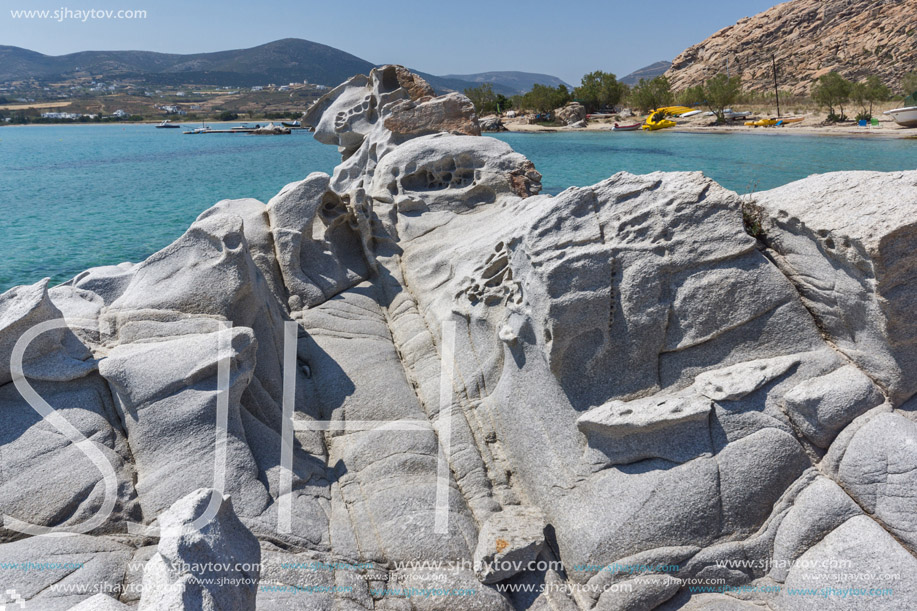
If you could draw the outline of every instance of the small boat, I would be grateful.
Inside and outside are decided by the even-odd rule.
[[[724,114],[726,119],[742,119],[751,116],[752,113],[749,111],[744,111],[736,112],[731,110],[727,110]]]
[[[299,128],[301,127],[301,123],[297,120],[298,121],[286,122],[281,122],[283,126],[291,128]]]
[[[698,110],[692,110],[694,111],[687,112],[679,115],[680,118],[686,118],[702,114],[702,111]]]
[[[784,126],[790,124],[799,123],[804,121],[805,117],[798,117],[794,118],[790,118],[782,119],[778,121],[777,126]]]
[[[778,124],[779,120],[774,118],[770,118],[766,119],[762,119],[755,121],[749,121],[744,123],[745,126],[756,127],[767,127],[774,126]]]
[[[896,123],[904,127],[917,127],[917,106],[909,106],[890,110],[883,113],[883,114],[891,116]]]
[[[634,131],[638,130],[642,127],[642,123],[637,123],[629,125],[620,125],[615,123],[612,131]]]
[[[157,128],[180,128],[181,126],[177,124],[173,124],[170,120],[165,120],[155,126]]]
[[[202,121],[201,127],[193,129],[189,131],[184,131],[183,134],[201,134],[208,133],[212,131],[210,127],[206,125],[206,123]]]
[[[666,113],[666,109],[659,109],[653,113],[650,117],[647,118],[645,123],[642,127],[643,130],[651,131],[655,131],[672,127],[673,127],[677,124],[673,121],[669,120],[665,118]]]

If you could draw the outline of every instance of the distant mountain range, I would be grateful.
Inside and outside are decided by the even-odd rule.
[[[650,80],[665,73],[673,64],[668,61],[660,61],[639,69],[620,79],[621,82],[630,86],[638,84],[641,79]]]
[[[495,88],[500,87],[510,89],[514,93],[524,93],[530,91],[535,83],[555,87],[563,85],[572,90],[573,86],[554,76],[544,74],[512,71],[496,71],[490,72],[467,74],[454,74],[445,76],[442,78],[471,82],[477,84],[491,83]]]
[[[82,77],[91,77],[98,80],[139,80],[151,86],[209,85],[216,86],[248,86],[308,81],[314,84],[335,86],[354,75],[369,72],[375,64],[329,46],[300,39],[288,38],[247,49],[194,54],[172,54],[144,51],[87,51],[58,56],[51,56],[13,46],[0,46],[0,83],[33,79],[43,82],[60,82]],[[520,72],[489,72],[479,74],[439,76],[420,73],[438,91],[462,90],[487,82],[492,84],[495,92],[511,95],[528,91],[535,82],[552,85],[563,83],[558,77]]]

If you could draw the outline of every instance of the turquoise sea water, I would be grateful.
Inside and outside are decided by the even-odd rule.
[[[339,159],[335,147],[318,144],[306,131],[276,138],[239,135],[185,136],[178,130],[156,130],[149,124],[0,127],[0,291],[49,276],[58,283],[91,266],[141,260],[176,239],[200,213],[221,199],[251,197],[266,201],[284,185],[317,170],[330,172]],[[568,186],[593,184],[620,170],[642,173],[658,170],[701,170],[727,187],[742,192],[767,189],[819,172],[856,169],[893,170],[917,168],[917,141],[873,140],[797,136],[680,134],[654,133],[501,134],[497,136],[534,161],[544,178],[545,192],[556,193]]]

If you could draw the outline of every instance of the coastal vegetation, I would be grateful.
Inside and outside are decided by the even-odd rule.
[[[630,104],[644,112],[648,112],[653,109],[669,105],[673,102],[674,98],[668,78],[662,75],[649,80],[641,79],[637,85],[631,90],[628,99]]]
[[[812,87],[812,98],[820,106],[828,109],[828,122],[835,122],[846,121],[847,117],[844,110],[845,105],[852,102],[858,106],[860,110],[856,120],[872,120],[874,104],[888,100],[891,96],[891,90],[875,75],[870,75],[865,81],[853,82],[842,77],[839,73],[833,71],[820,77]]]
[[[742,84],[741,77],[737,76],[731,77],[725,74],[721,73],[707,81],[703,87],[703,94],[705,99],[705,103],[714,114],[718,124],[722,124],[726,123],[726,109],[733,105],[737,100],[742,91]]]
[[[583,104],[588,112],[594,112],[604,108],[610,108],[618,105],[628,90],[627,86],[618,81],[615,74],[599,71],[595,71],[583,76],[580,87],[574,88],[573,98]]]

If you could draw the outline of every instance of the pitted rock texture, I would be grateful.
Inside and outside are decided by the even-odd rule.
[[[332,174],[312,173],[268,201],[223,200],[199,216],[184,235],[143,262],[88,270],[60,286],[20,286],[0,296],[0,354],[8,364],[13,345],[36,323],[49,326],[25,351],[22,368],[0,367],[0,561],[41,559],[80,562],[79,568],[3,572],[4,584],[37,608],[54,611],[95,604],[170,609],[508,610],[513,609],[804,609],[822,601],[784,593],[819,578],[804,561],[854,562],[867,577],[857,587],[882,587],[881,574],[898,573],[893,596],[868,599],[877,609],[917,607],[915,467],[913,306],[916,202],[913,173],[845,173],[807,179],[745,200],[698,173],[617,174],[597,184],[544,196],[534,164],[502,142],[480,135],[468,100],[457,94],[436,98],[423,80],[396,66],[384,66],[333,89],[305,114],[319,141],[338,147],[343,159]],[[209,576],[236,581],[214,588],[179,569],[191,559],[231,567]],[[742,214],[761,218],[763,236],[745,233]],[[697,582],[734,588],[726,593],[691,594]],[[36,536],[51,527],[75,533],[61,539]],[[215,520],[190,527],[213,504]],[[118,591],[118,600],[90,599],[99,591]],[[831,601],[855,609],[864,598]],[[26,384],[50,405],[36,403]]]

